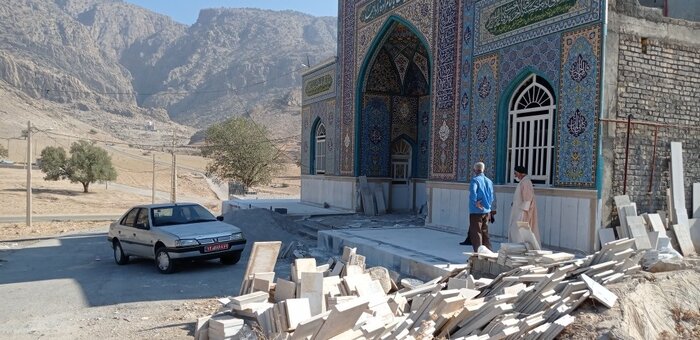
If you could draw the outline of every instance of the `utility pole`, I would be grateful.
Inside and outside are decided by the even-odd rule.
[[[156,155],[154,151],[153,155],[152,174],[152,204],[156,203],[155,202],[156,190],[155,182],[156,178]]]
[[[173,136],[171,153],[172,157],[172,165],[171,192],[171,202],[175,204],[177,197],[176,193],[177,187],[177,174],[176,163],[177,165],[176,158],[175,149],[176,139],[175,130],[173,130]]]
[[[32,148],[32,140],[31,138],[32,134],[32,130],[31,121],[28,121],[27,130],[27,181],[26,194],[27,198],[26,205],[26,224],[28,228],[32,228],[32,174],[31,170]]]

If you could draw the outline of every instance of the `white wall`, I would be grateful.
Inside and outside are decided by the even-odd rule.
[[[594,251],[597,231],[595,226],[596,192],[592,190],[540,188],[535,187],[538,211],[538,222],[543,245],[552,248],[559,248],[587,252]],[[433,226],[444,227],[466,235],[468,227],[468,183],[449,183],[429,182],[429,214],[426,224]],[[507,238],[507,225],[510,215],[511,204],[515,186],[496,186],[497,209],[496,222],[488,228],[491,235]]]
[[[356,206],[356,201],[355,178],[349,177],[344,177],[317,175],[303,175],[301,183],[301,201],[322,205],[324,202],[329,204],[330,206],[349,210],[355,210]]]

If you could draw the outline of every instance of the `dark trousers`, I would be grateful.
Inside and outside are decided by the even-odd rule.
[[[488,218],[489,214],[488,213],[484,214],[469,214],[469,225],[468,236],[475,252],[478,250],[479,246],[483,245],[490,249],[492,249],[489,237],[488,228]]]

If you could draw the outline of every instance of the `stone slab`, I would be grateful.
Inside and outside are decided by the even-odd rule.
[[[349,330],[351,330],[368,307],[368,301],[359,297],[358,299],[338,305],[334,306],[331,310],[325,323],[321,327],[315,337],[318,339],[330,339]]]
[[[692,206],[692,218],[696,219],[700,219],[700,183],[694,183],[693,185]]]
[[[600,302],[608,308],[612,308],[615,304],[617,297],[614,293],[610,292],[609,290],[592,279],[585,274],[581,274],[581,277],[586,284],[589,288],[591,292],[591,296]]]
[[[325,311],[325,301],[323,293],[323,273],[315,272],[301,272],[300,294],[300,298],[307,298],[309,301],[311,316],[317,315]]]
[[[692,240],[689,228],[687,225],[673,224],[672,228],[674,232],[676,240],[680,248],[681,254],[684,256],[690,256],[696,254],[696,250]]]
[[[629,231],[632,238],[634,238],[636,247],[637,250],[646,249],[650,249],[651,245],[649,239],[646,228],[644,224],[644,218],[640,216],[627,216],[627,222]]]
[[[267,272],[274,272],[277,259],[282,243],[281,241],[272,241],[268,242],[254,242],[252,248],[250,258],[247,265],[245,274],[243,275],[244,280],[252,279],[252,275],[256,273]],[[241,288],[243,289],[243,284]]]
[[[662,218],[659,214],[643,214],[643,218],[644,217],[648,227],[653,231],[666,234],[665,233],[665,227]]]
[[[297,299],[287,299],[285,303],[286,309],[287,323],[290,329],[294,330],[301,322],[308,319],[312,316],[311,314],[309,300],[306,298],[299,298]]]
[[[278,277],[275,289],[275,301],[280,302],[288,299],[292,299],[296,297],[297,284],[294,282],[279,278]]]
[[[672,221],[674,223],[687,226],[688,215],[686,209],[685,198],[683,156],[682,143],[678,142],[671,142],[671,194],[673,202]]]
[[[602,246],[609,242],[614,241],[615,241],[615,233],[613,229],[611,228],[602,228],[604,229],[599,229],[599,235],[601,246]]]
[[[386,204],[384,197],[383,191],[381,186],[377,187],[375,187],[374,192],[374,194],[376,202],[377,212],[379,215],[383,215],[387,213],[387,209]]]

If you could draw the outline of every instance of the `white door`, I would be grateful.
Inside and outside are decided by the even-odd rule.
[[[413,210],[413,191],[411,183],[411,156],[412,150],[410,144],[401,139],[393,143],[391,161],[392,159],[391,173],[392,177],[391,192],[391,212],[403,212]]]

